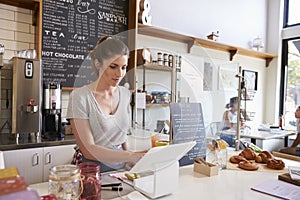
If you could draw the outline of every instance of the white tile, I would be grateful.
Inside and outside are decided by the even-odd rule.
[[[15,54],[13,50],[8,50],[6,49],[4,54],[3,57],[6,61],[7,64],[9,60],[13,57],[14,57]]]
[[[37,27],[32,25],[31,24],[30,31],[31,34],[35,34],[36,28]]]
[[[29,49],[36,49],[36,44],[34,43],[30,43],[29,45]]]
[[[31,13],[31,10],[18,7],[5,4],[0,3],[0,7],[1,9],[5,9],[8,10],[22,13],[29,14]]]
[[[62,91],[62,100],[67,100],[68,101],[69,100],[69,96],[71,92],[72,91]]]
[[[4,40],[0,40],[0,43],[4,45],[5,49],[5,53],[4,56],[6,55],[6,51],[10,50],[14,51],[15,50],[22,50],[29,49],[29,43],[22,42],[12,41]]]
[[[0,7],[0,19],[3,19],[14,20],[14,11],[7,10],[5,9],[1,9]]]
[[[11,20],[6,20],[0,19],[0,29],[11,30],[22,32],[29,33],[29,27],[30,25],[25,23],[10,21]]]
[[[15,41],[19,41],[23,42],[34,43],[35,38],[33,34],[29,33],[15,32]]]
[[[32,23],[32,15],[30,14],[26,14],[18,12],[15,12],[15,21],[18,22],[22,22],[27,23],[31,25]]]
[[[10,30],[8,30],[0,29],[0,39],[10,40],[14,40],[14,31]]]

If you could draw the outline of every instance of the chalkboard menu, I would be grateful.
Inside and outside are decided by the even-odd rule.
[[[180,166],[186,165],[194,163],[194,157],[205,157],[206,153],[206,142],[205,144],[206,137],[204,124],[202,111],[202,107],[200,103],[171,103],[170,107],[171,113],[171,117],[173,132],[173,143],[181,143],[185,142],[196,141],[196,145],[179,161]]]
[[[96,77],[92,75],[92,67],[89,59],[85,59],[88,55],[88,49],[93,48],[97,42],[99,37],[106,35],[112,36],[128,30],[129,0],[43,0],[42,25],[42,56],[43,78],[44,82],[53,81],[61,83],[63,87],[79,87],[93,81]],[[127,33],[116,36],[127,44]]]

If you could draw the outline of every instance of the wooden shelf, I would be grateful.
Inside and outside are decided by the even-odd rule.
[[[183,43],[186,43],[188,48],[187,49],[188,53],[190,53],[191,49],[194,45],[212,49],[217,50],[224,51],[229,53],[229,60],[232,61],[235,55],[238,54],[261,59],[265,59],[266,61],[266,67],[268,67],[273,58],[275,58],[278,56],[271,54],[257,51],[250,49],[239,47],[234,46],[218,42],[211,40],[201,38],[197,38],[193,36],[188,36],[183,34],[175,33],[171,31],[151,26],[140,24],[138,26],[138,33],[144,35],[155,37]]]
[[[151,70],[160,71],[164,71],[171,72],[173,69],[171,67],[167,66],[156,65],[148,63],[146,63],[146,64],[138,66],[137,68],[139,69],[143,69],[145,67],[146,70]]]
[[[159,103],[161,104],[155,103],[147,103],[146,106],[147,107],[161,106],[168,106],[171,104],[167,103]]]
[[[1,3],[17,7],[33,10],[37,10],[38,8],[39,0],[0,0],[0,4]]]

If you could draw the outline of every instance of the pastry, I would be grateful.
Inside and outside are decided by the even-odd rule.
[[[256,156],[255,152],[249,148],[246,148],[238,155],[242,156],[248,160],[254,160]]]
[[[255,161],[258,163],[267,163],[268,160],[274,159],[273,155],[269,152],[268,151],[265,151],[261,152],[257,157],[256,155]]]
[[[250,171],[254,171],[258,169],[259,167],[257,164],[249,161],[241,161],[238,165],[239,168]]]
[[[237,164],[242,161],[247,161],[245,160],[247,159],[242,156],[237,155],[235,156],[231,156],[229,160],[232,164],[233,163]]]
[[[267,167],[271,169],[280,170],[284,169],[285,165],[285,164],[282,160],[272,159],[270,160],[268,160],[267,163]]]

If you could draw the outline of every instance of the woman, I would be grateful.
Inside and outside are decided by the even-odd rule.
[[[83,155],[82,162],[90,161],[99,162],[101,168],[101,172],[109,171],[123,168],[126,163],[134,164],[145,154],[141,152],[133,152],[127,151],[126,146],[127,132],[129,127],[130,111],[129,102],[130,104],[130,92],[125,88],[118,85],[126,73],[126,69],[128,62],[129,52],[128,48],[122,41],[108,37],[102,37],[99,41],[95,48],[90,53],[92,64],[95,70],[98,75],[98,79],[90,84],[76,89],[71,93],[69,101],[67,116],[70,120],[73,131],[78,145]]]
[[[230,100],[229,104],[226,105],[227,110],[224,112],[222,126],[222,130],[235,129],[237,128],[238,110],[238,97],[231,97]],[[222,139],[226,141],[230,147],[235,147],[235,136],[233,135],[229,135],[223,134],[219,137]]]

